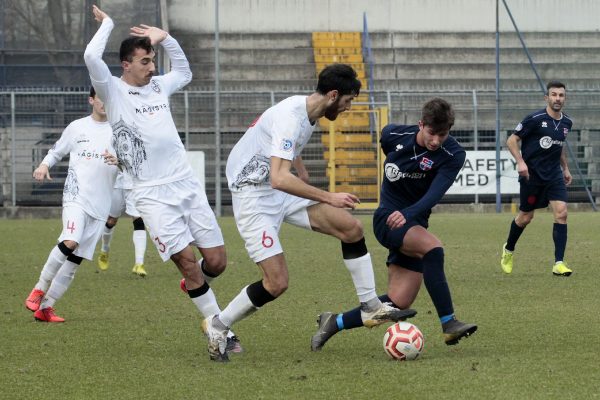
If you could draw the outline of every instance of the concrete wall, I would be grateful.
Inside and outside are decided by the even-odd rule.
[[[219,27],[221,32],[299,32],[322,31],[362,31],[362,14],[367,12],[369,31],[431,32],[467,32],[471,31],[490,32],[495,31],[496,0],[219,0]],[[600,31],[600,0],[505,0],[521,31],[553,32],[560,31],[579,32]],[[214,32],[215,0],[169,0],[168,4],[169,26],[188,32]],[[500,30],[513,31],[512,24],[501,0],[498,0],[500,11]]]

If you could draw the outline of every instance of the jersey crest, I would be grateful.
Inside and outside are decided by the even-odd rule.
[[[425,157],[423,157],[423,158],[420,162],[419,167],[420,165],[421,170],[426,171],[431,170],[432,167],[434,162],[431,160]]]

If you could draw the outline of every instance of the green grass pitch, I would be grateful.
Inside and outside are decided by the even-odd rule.
[[[517,246],[513,275],[503,275],[499,266],[500,250],[509,229],[511,214],[432,214],[430,229],[445,243],[446,269],[458,318],[479,324],[479,332],[454,347],[444,346],[436,314],[424,286],[414,306],[420,314],[410,321],[419,326],[425,337],[425,351],[416,362],[395,362],[388,359],[381,346],[385,327],[346,331],[333,337],[319,354],[310,352],[310,338],[316,327],[315,316],[322,311],[343,311],[358,304],[351,280],[342,262],[340,244],[335,239],[287,226],[281,231],[290,271],[290,286],[285,295],[234,327],[246,351],[232,356],[229,364],[210,363],[200,328],[201,319],[192,303],[179,289],[179,274],[172,262],[162,263],[149,240],[146,263],[147,279],[132,275],[133,257],[130,219],[122,218],[114,235],[109,271],[99,272],[95,264],[84,260],[69,291],[56,305],[57,313],[68,321],[63,324],[37,323],[23,305],[60,230],[60,220],[1,220],[0,230],[0,399],[389,399],[588,399],[600,397],[598,358],[600,351],[600,298],[598,287],[600,280],[600,213],[570,213],[567,259],[575,274],[566,279],[550,274],[553,261],[552,214],[541,211],[526,230]],[[220,219],[228,252],[229,264],[225,274],[211,284],[223,306],[243,287],[259,278],[258,268],[250,262],[231,217]],[[361,216],[366,228],[368,246],[373,257],[379,292],[386,291],[386,251],[373,239],[370,216]]]

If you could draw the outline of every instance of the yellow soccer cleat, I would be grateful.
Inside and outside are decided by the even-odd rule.
[[[513,252],[506,250],[506,242],[503,246],[502,252],[501,263],[501,267],[504,273],[509,274],[512,272],[513,266]]]
[[[141,277],[145,277],[147,274],[144,268],[144,265],[142,264],[135,264],[131,272]]]
[[[108,252],[101,251],[98,258],[98,266],[100,270],[104,271],[108,269],[109,267],[109,257]]]
[[[560,262],[555,263],[552,270],[553,274],[557,276],[564,276],[566,277],[571,275],[572,274],[572,270],[568,268],[565,262],[564,261],[560,261]]]

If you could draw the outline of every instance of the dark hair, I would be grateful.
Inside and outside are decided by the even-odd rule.
[[[140,49],[146,50],[147,53],[151,53],[154,49],[152,45],[149,37],[131,37],[122,41],[119,53],[120,61],[126,61],[131,62],[135,49],[142,48]]]
[[[453,108],[448,102],[440,98],[434,98],[424,103],[422,110],[422,115],[421,120],[423,124],[431,127],[434,133],[449,130],[454,125],[455,115]]]
[[[566,85],[563,83],[559,81],[551,81],[547,83],[546,88],[547,89],[546,94],[547,95],[549,94],[549,90],[552,88],[562,88],[566,90]]]
[[[91,98],[95,97],[96,93],[96,92],[93,86],[90,87],[89,97],[93,97]]]
[[[341,96],[350,94],[357,95],[360,93],[361,83],[357,78],[357,74],[353,68],[346,64],[338,64],[330,64],[319,73],[316,91],[321,94],[325,94],[332,90],[337,90]]]

